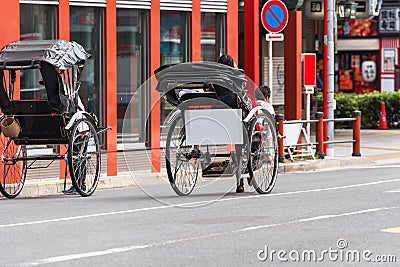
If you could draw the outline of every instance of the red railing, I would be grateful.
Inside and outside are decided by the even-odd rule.
[[[278,133],[279,157],[279,161],[282,162],[285,156],[284,151],[284,143],[283,139],[284,135],[283,124],[304,123],[316,123],[316,127],[315,140],[317,140],[310,145],[316,145],[316,153],[320,158],[324,158],[325,154],[324,151],[325,151],[324,147],[326,144],[347,143],[353,143],[352,156],[361,156],[361,111],[353,111],[353,118],[345,118],[327,119],[323,119],[323,112],[316,112],[316,120],[302,120],[284,121],[284,116],[281,114],[276,115],[276,120],[278,124]],[[345,122],[347,121],[353,121],[353,139],[345,140],[334,140],[324,141],[324,122]],[[309,146],[310,143],[299,143],[298,146]]]

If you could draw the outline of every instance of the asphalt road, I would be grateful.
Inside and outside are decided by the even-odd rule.
[[[54,196],[35,198],[0,199],[1,218],[0,223],[1,249],[0,266],[32,266],[36,265],[59,266],[252,266],[262,266],[292,263],[302,266],[319,265],[342,265],[353,262],[362,267],[369,261],[371,266],[377,266],[376,260],[393,261],[383,265],[396,266],[400,260],[400,165],[391,165],[285,175],[279,176],[275,189],[270,195],[259,195],[248,190],[243,194],[233,194],[234,179],[222,179],[214,182],[206,181],[198,185],[190,196],[179,197],[166,185],[143,188],[131,188],[96,191],[93,196],[86,198],[75,196]]]

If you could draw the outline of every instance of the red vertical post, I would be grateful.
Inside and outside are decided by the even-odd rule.
[[[58,13],[57,30],[58,28],[58,38],[60,39],[69,40],[70,38],[70,17],[69,0],[59,0]],[[60,179],[64,179],[64,178],[68,177],[68,173],[66,173],[66,167],[67,165],[65,161],[61,160],[60,163]],[[65,145],[59,145],[58,147],[59,153],[60,155],[64,155],[67,153],[67,149]]]
[[[229,0],[227,3],[227,14],[226,21],[225,25],[230,25],[226,27],[226,53],[232,56],[237,63],[238,61],[238,56],[239,58],[238,49],[238,31],[239,33],[238,24],[238,0]]]
[[[289,11],[289,21],[284,33],[284,66],[285,70],[284,74],[285,84],[285,93],[284,97],[285,105],[285,118],[288,120],[300,120],[302,117],[302,64],[301,60],[302,46],[302,11]]]
[[[201,21],[200,0],[192,0],[192,4],[191,25],[191,43],[190,41],[191,49],[190,48],[191,55],[191,60],[192,62],[196,62],[201,60]]]
[[[0,16],[2,19],[3,23],[0,23],[0,49],[11,42],[16,41],[20,39],[20,15],[19,0],[11,0],[7,1],[2,1],[1,6],[0,12]],[[17,78],[15,86],[14,99],[19,99],[19,94],[20,90],[19,85],[19,76],[17,73]],[[5,146],[6,142],[4,135],[0,135],[0,150],[3,151]],[[0,171],[0,176],[4,176],[4,170],[3,167]],[[13,183],[13,179],[10,180],[9,183]],[[17,164],[20,165],[19,161]]]
[[[316,117],[318,121],[316,127],[316,142],[318,143],[317,148],[317,153],[316,153],[319,157],[323,159],[325,155],[324,150],[324,123],[323,121],[324,113],[320,112],[316,112]]]
[[[155,90],[155,86],[151,81],[150,90],[150,111],[148,120],[149,128],[149,142],[151,150],[152,167],[152,172],[160,172],[161,168],[160,161],[160,122],[161,124],[160,114],[161,110],[160,105],[160,94]],[[152,76],[154,72],[160,65],[160,0],[151,0],[150,21],[149,47],[150,59],[150,76]]]
[[[260,77],[259,70],[260,66],[259,59],[259,45],[260,41],[259,34],[260,12],[259,5],[259,1],[245,1],[244,10],[244,45],[245,49],[244,54],[244,70],[246,75],[258,86],[260,82]],[[237,19],[233,21],[237,23]]]
[[[283,128],[284,120],[284,116],[281,114],[277,114],[275,117],[278,124],[278,138],[279,156],[279,162],[283,162],[285,157],[284,152],[284,144],[283,140],[284,132]]]
[[[238,48],[238,41],[239,43],[238,36],[238,0],[230,0],[228,1],[227,2],[227,12],[225,24],[226,25],[226,53],[232,56],[236,63],[237,63],[239,59]],[[228,151],[234,151],[236,146],[232,145],[228,145]]]
[[[70,13],[69,0],[59,0],[58,13],[58,23],[57,27],[58,31],[58,38],[60,39],[69,40],[70,38]]]
[[[105,122],[107,126],[111,126],[113,129],[106,132],[107,168],[107,176],[117,176],[117,77],[116,71],[117,67],[117,49],[116,44],[117,40],[116,31],[116,0],[107,0],[105,26],[105,67],[106,79],[105,83],[106,109],[105,107],[106,117]]]
[[[0,49],[6,45],[14,41],[18,41],[20,38],[20,7],[19,0],[10,0],[6,1],[1,1],[0,16],[3,22],[0,25]],[[14,99],[20,99],[20,85],[19,70],[17,73],[17,78],[15,83],[14,94]]]
[[[1,6],[0,12],[0,16],[5,23],[0,23],[0,33],[1,31],[0,40],[0,49],[6,45],[11,42],[16,41],[20,39],[20,15],[19,0],[9,0],[7,1],[2,1]]]
[[[353,116],[354,119],[355,117],[355,121],[353,121],[353,140],[355,141],[353,144],[353,151],[352,156],[356,157],[360,157],[361,155],[361,149],[360,151],[361,145],[361,111],[354,111]]]

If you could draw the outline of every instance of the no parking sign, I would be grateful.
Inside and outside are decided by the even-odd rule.
[[[263,7],[261,13],[261,20],[263,25],[265,29],[271,33],[278,33],[285,29],[287,25],[288,21],[288,11],[286,6],[282,1],[278,0],[271,0],[267,2],[266,2]]]

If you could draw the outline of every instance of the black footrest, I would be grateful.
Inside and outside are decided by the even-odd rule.
[[[215,161],[213,162],[208,166],[204,169],[202,171],[202,176],[205,177],[213,177],[217,176],[226,175],[230,176],[233,175],[234,171],[234,169],[230,160],[224,160],[220,161]]]

